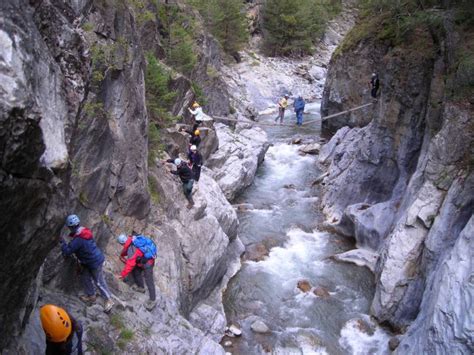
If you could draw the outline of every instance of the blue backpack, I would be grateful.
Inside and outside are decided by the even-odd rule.
[[[156,258],[157,254],[157,248],[154,242],[149,238],[142,235],[137,235],[132,237],[132,241],[134,246],[138,248],[144,254],[144,258],[147,259],[152,259]]]

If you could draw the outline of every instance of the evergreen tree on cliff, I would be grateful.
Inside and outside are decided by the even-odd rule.
[[[213,35],[217,38],[225,51],[230,54],[235,54],[246,43],[247,37],[247,25],[243,0],[192,0],[191,2],[198,8],[205,21],[206,25],[210,30]]]
[[[267,0],[263,8],[263,33],[264,37],[263,48],[266,53],[271,56],[282,55],[286,56],[291,55],[299,56],[311,53],[313,44],[322,34],[329,18],[340,10],[340,2],[333,0]]]

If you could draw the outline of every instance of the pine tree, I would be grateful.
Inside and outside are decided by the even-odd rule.
[[[263,29],[264,39],[263,48],[268,55],[303,55],[311,53],[312,46],[321,35],[328,20],[332,14],[338,10],[338,1],[334,0],[267,0],[263,8]]]
[[[246,43],[247,37],[247,25],[244,8],[244,2],[241,0],[195,0],[191,2],[199,9],[206,25],[217,39],[227,53],[233,54],[239,50]]]

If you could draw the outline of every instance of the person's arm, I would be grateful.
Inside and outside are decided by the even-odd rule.
[[[193,115],[196,115],[197,113],[197,109],[195,110],[190,109],[192,108],[188,108],[189,112]]]
[[[137,263],[137,260],[136,260],[139,255],[139,249],[137,248],[135,252],[132,256],[133,257],[128,258],[125,264],[124,268],[121,273],[120,278],[123,279],[134,269]]]
[[[76,252],[79,247],[79,242],[77,238],[75,238],[69,243],[68,243],[63,240],[61,242],[61,250],[63,255],[65,256],[69,256]]]

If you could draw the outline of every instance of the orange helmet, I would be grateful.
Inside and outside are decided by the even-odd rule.
[[[48,304],[40,308],[40,317],[43,329],[45,333],[47,340],[51,342],[57,343],[64,342],[68,338],[72,331],[72,324],[69,316],[65,310],[52,304]]]
[[[195,102],[192,104],[193,109],[194,108],[200,107],[199,103]]]
[[[200,131],[198,129],[194,131],[194,135],[199,136],[200,135]]]

